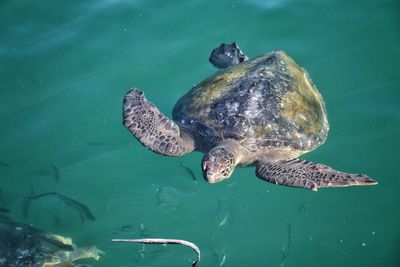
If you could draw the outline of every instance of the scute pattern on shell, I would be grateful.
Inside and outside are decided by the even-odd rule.
[[[284,147],[295,150],[308,151],[313,149],[325,141],[328,129],[325,107],[322,98],[305,71],[299,66],[286,54],[282,51],[275,51],[242,63],[226,70],[219,72],[196,86],[179,100],[173,109],[173,117],[180,127],[191,133],[197,141],[207,149],[223,139],[232,138],[238,141],[251,150],[260,150],[272,147],[279,148]]]

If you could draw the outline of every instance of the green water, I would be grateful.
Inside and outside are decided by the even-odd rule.
[[[296,1],[292,0],[180,1],[132,1],[120,0],[90,1],[43,1],[13,0],[0,2],[0,163],[0,206],[10,208],[12,218],[73,238],[78,245],[95,245],[107,253],[98,261],[82,261],[96,266],[189,266],[194,254],[189,248],[174,246],[145,246],[134,244],[117,244],[109,241],[113,238],[136,238],[143,236],[187,239],[197,244],[202,252],[201,266],[400,266],[400,181],[397,169],[400,131],[400,6],[398,1]],[[140,145],[121,124],[121,101],[126,92],[132,85],[143,89],[147,97],[169,116],[175,101],[193,85],[217,71],[207,62],[210,51],[222,42],[237,41],[245,53],[252,57],[277,48],[283,49],[308,71],[325,99],[330,123],[330,132],[326,144],[302,158],[327,164],[343,171],[367,174],[380,182],[377,186],[324,189],[314,192],[266,183],[255,177],[253,168],[238,169],[228,181],[218,184],[208,184],[201,178],[200,163],[202,155],[196,152],[180,158],[162,157],[151,152]],[[21,201],[33,187],[35,194],[52,191],[60,192],[87,205],[96,217],[96,221],[86,221],[82,226],[77,213],[53,198],[32,202],[27,219],[21,213]],[[196,184],[184,169],[179,166],[180,162],[192,169],[197,178]],[[59,169],[59,183],[55,179],[50,162]]]

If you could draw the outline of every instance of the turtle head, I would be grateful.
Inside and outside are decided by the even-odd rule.
[[[226,179],[230,177],[235,167],[235,159],[233,154],[226,149],[222,147],[213,148],[209,153],[205,155],[202,161],[202,166],[203,176],[206,181],[210,183],[214,183],[219,182]]]
[[[233,44],[227,44],[223,43],[218,47],[214,49],[213,50],[209,58],[210,63],[217,68],[222,69],[224,69],[236,64],[238,64],[246,60],[248,60],[248,57],[244,54],[236,43],[236,42],[231,43]]]

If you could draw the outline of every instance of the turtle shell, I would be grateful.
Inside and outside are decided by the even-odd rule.
[[[278,50],[236,65],[232,67],[217,73],[195,86],[177,102],[173,110],[173,118],[179,125],[183,131],[192,135],[201,150],[207,150],[217,142],[231,137],[253,151],[272,147],[279,148],[284,147],[301,151],[310,151],[324,142],[328,132],[328,125],[324,101],[306,71],[298,65],[285,52]]]

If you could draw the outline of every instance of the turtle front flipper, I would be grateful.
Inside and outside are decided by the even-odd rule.
[[[179,156],[194,150],[194,140],[189,136],[185,135],[181,135],[179,128],[174,122],[165,116],[151,103],[145,98],[144,94],[141,90],[134,88],[130,89],[124,97],[123,106],[123,124],[144,146],[157,153],[169,156]]]
[[[375,185],[377,182],[365,175],[359,174],[350,174],[337,171],[325,165],[312,162],[300,159],[294,159],[283,161],[273,163],[263,160],[256,161],[256,175],[260,178],[269,182],[281,185],[311,189],[316,192],[318,188],[325,187],[340,187],[360,185]]]

